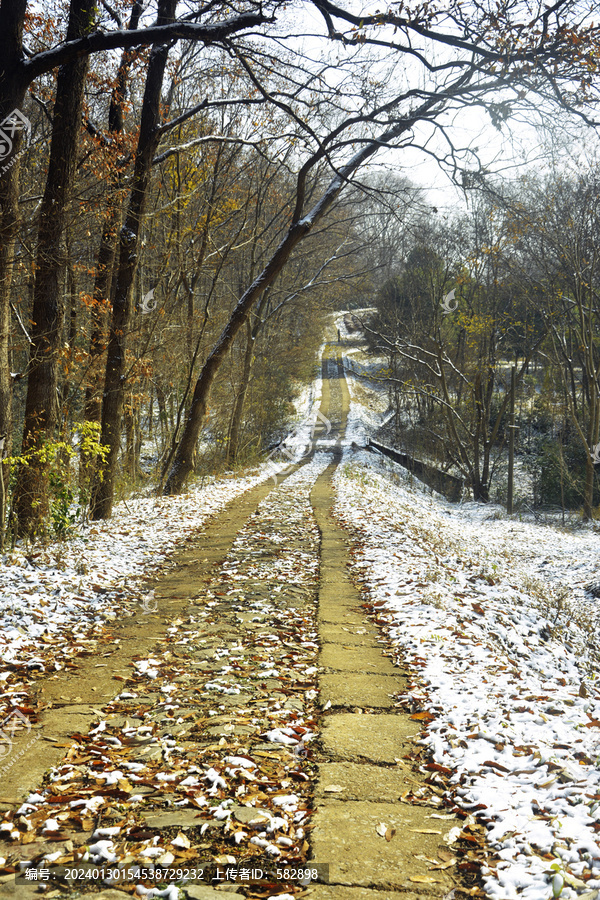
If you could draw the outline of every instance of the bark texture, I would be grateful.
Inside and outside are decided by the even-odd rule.
[[[32,317],[31,344],[22,451],[28,460],[18,470],[14,507],[18,534],[33,536],[38,532],[48,511],[48,459],[43,447],[53,438],[58,415],[58,370],[64,309],[64,278],[66,263],[66,251],[64,237],[66,214],[74,179],[88,58],[82,57],[61,67],[58,76],[48,174],[40,212]],[[95,0],[72,0],[66,41],[84,36],[92,27],[95,8]]]
[[[132,188],[125,223],[120,231],[117,275],[108,345],[101,422],[101,445],[107,449],[107,458],[95,468],[90,511],[93,519],[108,518],[112,513],[118,459],[121,443],[126,361],[126,337],[132,313],[132,291],[138,260],[138,244],[147,198],[153,159],[160,140],[160,100],[168,53],[168,47],[162,46],[153,49],[149,62],[145,87]],[[166,24],[173,20],[177,0],[161,0],[159,6],[158,25]]]

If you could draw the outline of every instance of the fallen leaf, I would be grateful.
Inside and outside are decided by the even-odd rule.
[[[443,836],[444,843],[451,844],[458,840],[461,834],[461,827],[456,826],[452,828]]]
[[[430,834],[441,835],[442,832],[440,830],[432,829],[424,829],[418,828],[416,829],[410,829],[411,832],[415,833],[426,834]]]
[[[385,823],[381,822],[376,826],[376,831],[379,836],[385,837],[388,829],[388,827]]]
[[[38,839],[38,835],[33,832],[27,833],[22,834],[21,839],[21,844],[29,844],[34,842]]]
[[[385,838],[387,842],[390,842],[396,833],[396,829],[394,828],[388,828],[385,834]]]
[[[430,867],[430,871],[439,870],[444,870],[453,866],[456,864],[457,860],[456,858],[452,858],[441,863],[434,865]]]
[[[188,849],[191,847],[191,843],[185,834],[179,832],[176,837],[171,841],[171,845],[181,849]]]
[[[344,787],[339,785],[330,785],[324,788],[325,793],[326,792],[337,793],[344,791]]]
[[[430,884],[439,883],[438,880],[430,876],[414,875],[416,876],[409,876],[409,881],[416,883]]]

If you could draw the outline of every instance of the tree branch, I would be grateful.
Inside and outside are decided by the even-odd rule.
[[[180,40],[201,41],[206,45],[222,42],[232,34],[275,21],[274,16],[267,16],[262,13],[249,13],[236,16],[214,25],[201,25],[194,23],[181,21],[161,26],[153,26],[135,31],[121,30],[105,33],[98,31],[84,38],[66,42],[50,50],[41,52],[22,64],[22,73],[27,83],[52,70],[78,58],[98,52],[121,48],[129,48]]]

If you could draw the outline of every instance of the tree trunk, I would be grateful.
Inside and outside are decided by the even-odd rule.
[[[70,377],[77,335],[77,317],[79,296],[75,271],[70,248],[68,248],[67,279],[69,300],[68,323],[68,342],[67,357],[63,382],[60,391],[60,419],[59,428],[61,441],[68,445],[69,439],[69,426],[70,422],[69,409],[69,393],[72,385]],[[68,448],[62,448],[60,456],[60,464],[67,472],[70,465],[70,457]]]
[[[101,362],[106,346],[106,328],[107,312],[110,302],[110,292],[119,226],[118,210],[114,206],[105,218],[98,256],[93,295],[94,304],[91,313],[92,326],[89,349],[90,361],[85,397],[84,412],[84,422],[100,422],[102,405],[102,371]],[[87,459],[83,461],[86,468],[91,462]]]
[[[9,467],[4,461],[5,456],[10,455],[12,444],[12,382],[10,372],[10,333],[11,319],[10,300],[15,240],[17,224],[17,210],[18,178],[16,170],[11,177],[0,182],[0,199],[2,220],[0,226],[0,442],[2,446],[0,453],[0,533],[3,533],[6,516],[7,487],[9,479]]]
[[[585,475],[584,498],[584,517],[587,521],[591,521],[593,518],[593,496],[594,488],[595,468],[594,463],[589,453],[586,456]]]
[[[14,502],[18,533],[33,536],[40,530],[48,510],[48,463],[41,451],[44,445],[53,437],[58,415],[58,359],[64,310],[63,285],[66,258],[64,242],[65,218],[75,173],[77,145],[80,127],[88,57],[83,57],[62,67],[58,75],[48,175],[40,212],[32,320],[32,333],[22,452],[28,456],[28,464],[19,467]],[[72,0],[66,41],[83,36],[93,28],[95,0]]]
[[[132,188],[126,220],[120,232],[117,277],[108,347],[101,425],[101,444],[108,448],[107,457],[94,473],[90,515],[94,519],[108,518],[112,511],[118,457],[121,440],[125,371],[125,341],[131,315],[132,292],[138,259],[138,241],[146,203],[153,159],[160,140],[159,124],[161,92],[169,48],[160,45],[151,51],[144,95]],[[177,0],[160,0],[157,25],[173,21]]]
[[[125,462],[125,466],[128,476],[134,484],[138,480],[139,474],[139,455],[138,451],[139,445],[138,437],[139,429],[139,422],[138,409],[133,407],[134,400],[132,396],[126,409],[125,414],[126,449]]]
[[[597,446],[600,429],[600,400],[596,395],[596,379],[590,379],[591,390],[590,394],[589,415],[588,438],[586,452],[585,484],[584,493],[584,518],[589,521],[594,518],[594,503],[595,464],[593,455]]]
[[[0,484],[0,532],[4,524],[7,504],[8,466],[3,460],[3,456],[10,454],[12,445],[12,383],[9,358],[11,315],[10,305],[15,245],[18,227],[19,152],[22,142],[21,129],[14,133],[12,147],[0,143],[0,440],[4,438],[4,449],[0,453]],[[7,117],[22,106],[26,91],[26,82],[18,76],[23,53],[22,48],[23,23],[27,5],[26,0],[15,0],[0,4],[0,83],[2,87],[0,98],[0,122],[4,123]]]
[[[252,329],[249,322],[247,322],[247,342],[244,357],[242,374],[240,388],[235,399],[232,414],[227,453],[227,460],[231,465],[236,463],[239,451],[239,442],[241,426],[246,395],[249,384],[254,354],[255,338],[254,329]]]
[[[90,337],[90,365],[85,397],[84,421],[100,423],[102,406],[102,361],[106,347],[107,311],[110,307],[110,297],[120,219],[120,211],[115,196],[121,186],[122,172],[115,163],[108,185],[108,209],[104,221],[98,256],[93,295],[92,318],[92,329]],[[133,51],[125,50],[121,57],[108,115],[108,131],[113,138],[124,132],[123,109],[130,66],[134,57]],[[136,0],[127,30],[137,30],[143,6],[142,0]],[[82,458],[83,467],[91,474],[89,468],[93,461]],[[114,149],[119,152],[117,143]]]

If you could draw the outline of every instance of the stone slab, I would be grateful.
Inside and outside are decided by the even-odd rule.
[[[344,591],[337,582],[331,581],[330,583],[321,581],[319,591],[319,608],[321,611],[328,607],[332,607],[339,612],[341,610],[355,609],[360,610],[362,601],[359,595],[348,590]]]
[[[396,758],[401,758],[406,751],[407,746],[418,733],[417,723],[410,721],[403,715],[385,715],[336,714],[325,717],[322,739],[325,752],[343,760],[354,761],[361,758],[377,763],[386,763],[394,765]]]
[[[368,800],[378,802],[394,802],[413,784],[407,777],[408,771],[399,767],[387,768],[366,763],[358,764],[347,762],[340,763],[321,763],[318,767],[319,775],[315,792],[317,798],[348,800]],[[335,791],[330,790],[335,787]]]
[[[15,898],[15,900],[39,900],[43,896],[39,892],[39,885],[34,883],[30,884],[16,884],[14,876],[8,878],[0,884],[0,897]],[[123,900],[124,895],[120,894],[119,900]]]
[[[401,690],[402,684],[400,680],[395,677],[386,675],[366,675],[359,673],[345,673],[343,674],[324,674],[319,677],[320,693],[319,701],[323,707],[329,702],[333,707],[351,707],[385,709],[394,707],[395,702],[392,698],[392,694]]]
[[[362,647],[355,646],[350,649],[336,644],[328,644],[322,648],[318,661],[320,666],[340,672],[355,672],[367,674],[380,674],[392,676],[397,676],[397,671],[390,659],[383,656],[379,648],[370,646]]]
[[[431,808],[389,803],[329,801],[318,807],[312,818],[312,853],[315,861],[329,863],[329,883],[397,890],[415,890],[416,884],[410,880],[411,876],[432,878],[435,882],[424,885],[429,895],[442,896],[453,886],[453,877],[446,871],[430,871],[432,863],[417,857],[424,856],[435,860],[438,848],[447,846],[442,835],[459,822],[452,818],[445,820],[431,819]],[[376,831],[382,823],[394,834],[388,841]],[[431,835],[427,831],[440,832]]]
[[[327,623],[344,626],[349,628],[362,627],[365,625],[365,616],[357,605],[350,608],[340,608],[336,601],[330,600],[322,603],[320,601],[318,615],[319,623]]]
[[[97,720],[101,717],[90,708],[74,706],[74,707],[53,708],[45,712],[43,723],[43,733],[45,738],[69,739],[69,735],[73,733],[87,733],[90,723]]]

